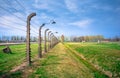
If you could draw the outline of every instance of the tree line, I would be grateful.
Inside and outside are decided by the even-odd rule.
[[[0,38],[0,42],[25,42],[26,41],[26,37],[24,36],[1,36]],[[33,36],[30,38],[32,42],[36,42],[38,39],[39,38]]]
[[[64,40],[65,41],[78,42],[92,42],[105,41],[109,41],[107,42],[112,41],[116,41],[114,42],[119,41],[120,41],[120,36],[115,36],[111,38],[106,38],[102,35],[97,35],[93,36],[77,36],[65,37]]]
[[[65,41],[78,42],[92,42],[105,41],[116,41],[114,42],[119,41],[120,41],[120,36],[115,36],[111,38],[106,38],[102,35],[88,36],[75,36],[67,37],[63,35],[61,37],[62,40],[60,41]],[[0,42],[25,42],[26,41],[26,37],[24,36],[0,36]],[[31,42],[35,42],[38,41],[38,38],[33,36],[31,36],[30,40],[31,38]],[[42,37],[42,39],[43,39],[43,38]]]

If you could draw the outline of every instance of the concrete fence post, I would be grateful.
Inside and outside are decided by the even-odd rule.
[[[46,29],[44,33],[44,52],[47,52],[46,40],[46,34],[49,29]]]
[[[42,58],[42,42],[41,31],[42,27],[46,24],[42,24],[39,29],[39,33],[38,42],[38,58]]]
[[[52,48],[52,37],[53,33],[51,33],[50,36],[50,43],[49,48]]]
[[[31,54],[30,41],[30,22],[32,17],[37,15],[35,14],[37,13],[31,13],[27,18],[27,29],[26,42],[26,49],[27,55],[26,53],[27,57],[26,55],[27,64],[30,65],[31,65]]]
[[[47,46],[49,52],[50,47],[49,49],[50,43],[50,35],[51,31],[49,31],[48,34],[48,48]]]

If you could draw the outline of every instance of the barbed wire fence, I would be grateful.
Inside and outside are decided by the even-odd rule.
[[[30,21],[31,20],[27,20],[28,15],[26,14],[32,14],[30,13],[26,13],[24,12],[26,9],[22,3],[23,2],[17,1],[19,0],[14,0],[14,4],[18,5],[16,8],[10,0],[4,0],[0,1],[2,2],[0,6],[0,11],[1,9],[0,14],[0,42],[1,46],[3,42],[5,44],[8,43],[6,44],[13,43],[21,43],[25,44],[26,42],[26,50],[22,50],[25,52],[26,52],[26,60],[28,65],[32,64],[31,63],[31,50],[30,43],[33,42],[38,42],[39,40],[38,41],[39,35],[39,29],[35,26],[40,26],[34,22],[36,21],[32,21],[30,25]],[[46,48],[41,51],[45,51],[44,50],[47,52],[48,51],[47,47],[51,48],[56,45],[59,41],[53,34],[51,37],[50,35],[50,39],[46,37],[44,38],[46,38],[45,40],[42,36],[41,39],[42,37],[42,42],[45,42],[45,44],[44,48]],[[48,46],[46,43],[49,43]],[[29,24],[29,28],[27,24]],[[44,35],[46,36],[45,33]],[[29,21],[29,23],[27,22]],[[40,49],[39,47],[38,49]],[[7,16],[8,15],[10,16]]]

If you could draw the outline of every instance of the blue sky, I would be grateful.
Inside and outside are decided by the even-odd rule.
[[[120,36],[120,0],[0,0],[1,5],[0,6],[0,35],[24,35],[25,37],[26,33],[26,20],[28,15],[33,12],[36,12],[37,15],[31,19],[31,35],[34,36],[38,36],[38,30],[40,25],[44,23],[48,23],[51,20],[55,20],[56,22],[56,24],[54,25],[50,24],[45,26],[42,30],[43,33],[46,28],[48,28],[54,32],[58,31],[59,33],[58,35],[64,34],[66,36],[74,36],[93,35],[104,35],[104,37],[109,38],[117,35]]]

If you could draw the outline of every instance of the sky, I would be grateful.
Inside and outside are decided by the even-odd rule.
[[[56,24],[47,24],[43,27],[42,32],[42,34],[44,34],[44,30],[48,28],[53,32],[53,33],[57,31],[59,33],[55,35],[59,35],[72,36],[78,36],[97,35],[102,35],[106,38],[108,38],[116,36],[120,36],[120,0],[0,0],[0,36],[4,35],[8,36],[13,35],[25,36],[26,34],[27,16],[32,13],[36,13],[36,16],[32,17],[30,23],[31,21],[31,36],[38,36],[39,28],[43,23],[50,23],[51,20],[55,20],[56,22]]]

